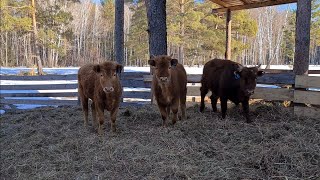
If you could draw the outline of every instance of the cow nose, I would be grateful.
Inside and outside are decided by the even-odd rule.
[[[246,92],[250,95],[253,95],[254,94],[254,90],[248,90],[248,92]]]
[[[164,82],[168,81],[168,77],[160,77],[160,79],[163,83]]]
[[[104,90],[103,91],[107,93],[109,92],[113,92],[114,90],[114,88],[112,87],[106,87],[102,89]]]

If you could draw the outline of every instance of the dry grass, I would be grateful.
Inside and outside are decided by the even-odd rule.
[[[1,179],[233,179],[270,179],[274,180],[297,179],[320,179],[320,121],[313,119],[299,119],[292,116],[291,109],[265,103],[251,105],[255,123],[247,124],[237,107],[228,110],[229,116],[224,120],[220,119],[220,114],[211,113],[208,108],[204,114],[198,113],[198,105],[189,107],[187,111],[188,119],[184,121],[180,121],[174,126],[170,125],[167,129],[160,126],[162,121],[156,107],[152,106],[132,107],[124,108],[120,111],[117,123],[118,133],[111,133],[109,123],[106,127],[105,136],[99,137],[90,125],[88,129],[84,129],[81,109],[73,107],[47,108],[41,108],[33,110],[13,110],[1,116],[1,127],[0,136],[1,156],[0,175]]]

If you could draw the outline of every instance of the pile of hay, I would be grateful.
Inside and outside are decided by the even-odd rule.
[[[92,127],[91,120],[87,129],[83,127],[83,118],[81,109],[73,107],[47,108],[42,108],[31,110],[13,110],[1,116],[0,146],[1,150],[0,177],[4,179],[145,179],[272,179],[318,179],[320,175],[320,121],[306,118],[300,119],[293,117],[291,109],[266,103],[258,103],[251,106],[254,123],[248,125],[237,106],[228,110],[228,116],[224,121],[220,117],[220,113],[211,113],[208,108],[204,114],[200,113],[197,105],[187,108],[188,119],[184,121],[178,121],[176,125],[165,128],[161,127],[162,121],[156,106],[129,107],[121,109],[116,123],[119,131],[115,133],[110,132],[110,123],[106,124],[105,136],[99,137]]]

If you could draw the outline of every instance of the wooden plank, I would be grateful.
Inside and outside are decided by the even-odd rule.
[[[136,80],[130,79],[132,80],[126,79],[122,80],[121,79],[121,83],[122,87],[126,87],[139,88],[151,88],[151,80],[150,82],[141,80]]]
[[[260,84],[290,84],[290,85],[295,83],[295,77],[294,73],[283,73],[279,74],[267,73],[262,76],[257,78],[257,83]]]
[[[283,73],[279,74],[267,73],[260,77],[258,77],[257,82],[259,84],[294,84],[294,79],[295,75],[291,72],[292,73]],[[188,75],[188,83],[200,83],[201,77],[203,75],[198,75],[198,74],[196,75]],[[152,80],[152,75],[145,75],[144,77],[144,81],[147,82],[151,82]]]
[[[41,100],[23,99],[0,99],[0,102],[4,104],[30,104],[47,105],[77,105],[77,100]]]
[[[293,90],[285,88],[265,88],[257,87],[255,90],[254,96],[253,94],[251,97],[253,99],[257,99],[274,100],[287,101],[285,100],[292,101],[293,101]],[[187,96],[199,96],[201,95],[199,86],[188,86],[187,90],[188,88]],[[210,96],[211,93],[208,93],[207,96]]]
[[[1,85],[0,89],[3,90],[45,90],[62,89],[74,89],[78,88],[78,85],[76,84],[47,84],[43,85]]]
[[[293,69],[295,74],[298,75],[308,74],[309,60],[310,39],[311,7],[311,0],[298,0],[297,3],[296,21],[295,42],[294,66]]]
[[[320,77],[314,76],[298,75],[296,75],[295,82],[295,87],[298,88],[311,88],[309,87],[316,88],[320,88]]]
[[[214,3],[219,5],[223,7],[227,7],[230,6],[226,3],[220,0],[209,0],[212,1]]]
[[[123,98],[135,98],[146,99],[150,99],[151,95],[151,92],[141,91],[124,91],[122,95]]]
[[[52,75],[34,76],[16,76],[4,75],[0,75],[0,79],[3,80],[12,80],[31,81],[41,81],[60,80],[77,80],[77,74],[71,74],[67,75]],[[143,80],[143,75],[147,75],[150,73],[144,72],[124,72],[120,74],[121,79],[129,80],[133,79],[138,80]]]
[[[187,96],[201,96],[200,90],[200,86],[188,86],[187,89]]]
[[[1,98],[6,97],[76,97],[78,96],[78,92],[54,92],[50,93],[0,93],[0,96]]]
[[[212,13],[216,13],[225,12],[229,9],[232,11],[248,9],[263,7],[278,5],[284,4],[293,3],[297,2],[297,0],[270,0],[268,1],[254,2],[254,3],[242,5],[232,6],[225,8],[220,8],[214,9],[213,8]]]
[[[307,104],[320,105],[320,92],[316,91],[307,91],[295,90],[294,93],[294,102],[297,103],[303,103]]]
[[[294,109],[294,114],[298,116],[307,117],[309,117],[320,120],[320,108],[314,107],[307,107],[299,106],[295,106]]]
[[[258,87],[255,89],[255,93],[251,96],[251,99],[261,99],[273,101],[275,100],[284,101],[293,101],[293,98],[294,94],[292,89],[284,88],[266,88]]]
[[[0,79],[3,80],[12,80],[29,81],[42,81],[59,80],[77,80],[77,74],[71,74],[69,75],[52,75],[34,76],[14,76],[0,75]]]
[[[253,2],[250,0],[239,0],[243,2],[243,4],[249,4]]]

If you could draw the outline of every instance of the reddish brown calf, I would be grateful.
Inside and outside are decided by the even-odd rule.
[[[171,56],[161,55],[163,56],[157,56],[151,58],[148,63],[154,68],[154,73],[153,77],[152,84],[153,93],[157,102],[163,121],[163,126],[166,126],[166,119],[170,116],[170,109],[173,113],[172,123],[175,124],[177,120],[178,111],[180,106],[181,113],[182,119],[186,119],[186,105],[187,83],[187,75],[183,65],[179,64],[177,59],[172,59]]]
[[[119,108],[120,100],[122,93],[122,87],[118,75],[122,69],[122,65],[109,61],[98,64],[88,64],[81,67],[78,72],[78,90],[84,114],[84,125],[87,126],[88,122],[88,100],[89,98],[93,101],[91,107],[92,107],[93,125],[95,127],[96,117],[98,113],[98,123],[99,121],[98,129],[98,133],[101,134],[103,133],[104,116],[104,109],[110,112],[111,121],[111,125],[112,131],[116,131],[115,120],[116,122],[116,116]]]

